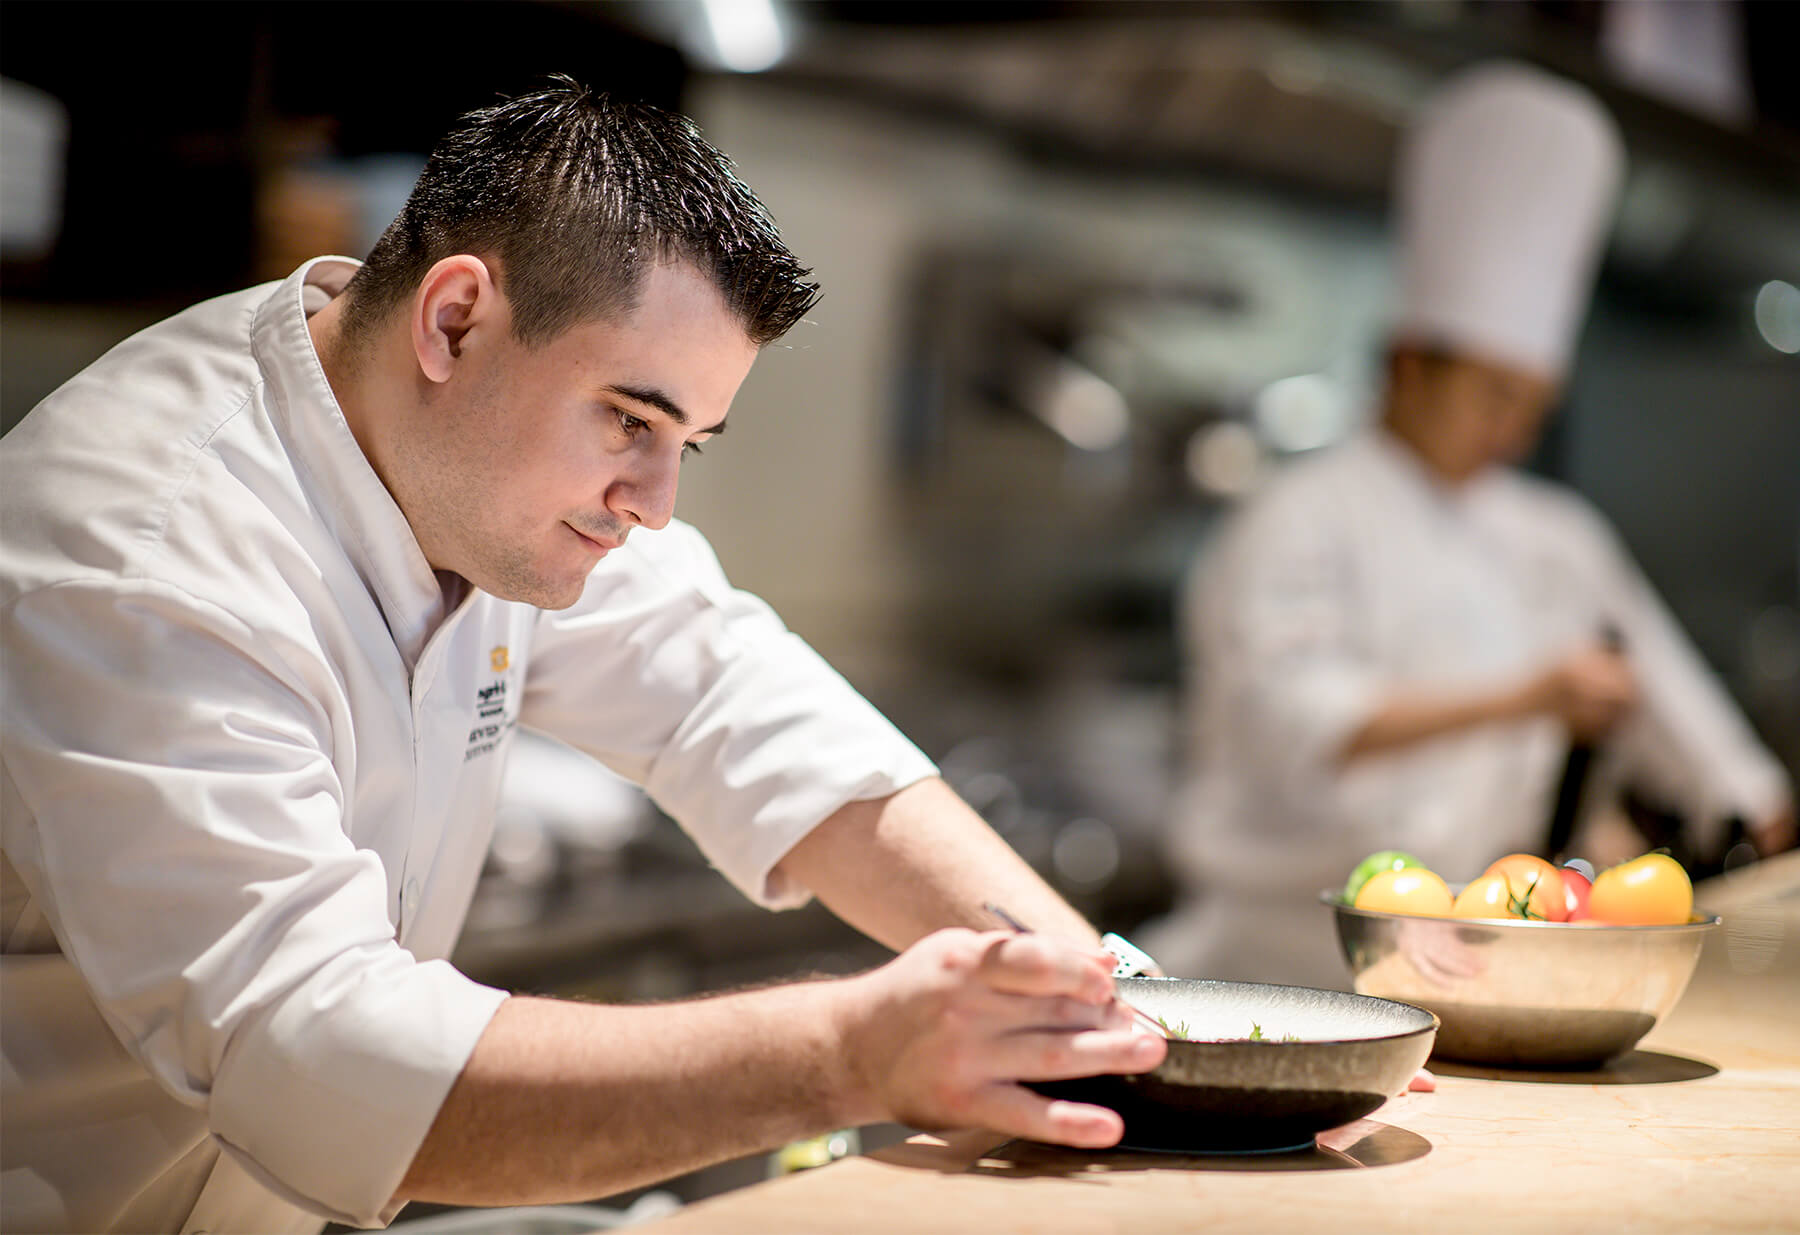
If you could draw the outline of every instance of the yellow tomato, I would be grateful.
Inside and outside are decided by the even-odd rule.
[[[1456,898],[1452,907],[1452,916],[1463,918],[1502,919],[1547,921],[1551,892],[1539,881],[1496,872],[1484,875],[1470,883]],[[1554,895],[1561,897],[1559,886]]]
[[[1502,918],[1513,916],[1507,912],[1507,905],[1512,893],[1506,879],[1500,875],[1483,875],[1469,883],[1453,900],[1452,916],[1467,918]]]
[[[1514,853],[1497,860],[1488,867],[1484,875],[1504,875],[1516,896],[1522,901],[1526,898],[1527,890],[1535,888],[1530,897],[1529,912],[1514,913],[1506,916],[1539,918],[1552,921],[1565,921],[1568,915],[1565,887],[1561,874],[1550,862],[1531,854]]]
[[[1401,870],[1384,870],[1370,877],[1356,896],[1355,908],[1382,912],[1428,916],[1448,916],[1453,902],[1448,887],[1440,876],[1422,867],[1411,867]]]
[[[1593,920],[1614,924],[1680,924],[1690,920],[1693,909],[1692,883],[1683,867],[1667,854],[1650,853],[1601,872],[1594,879],[1589,899],[1589,915]]]

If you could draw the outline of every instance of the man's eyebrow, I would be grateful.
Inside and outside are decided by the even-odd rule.
[[[605,392],[617,395],[648,406],[654,407],[675,423],[685,427],[691,423],[691,418],[680,405],[662,391],[652,387],[644,387],[610,384],[600,388]],[[722,420],[718,424],[698,431],[705,434],[716,435],[724,432],[727,424]]]

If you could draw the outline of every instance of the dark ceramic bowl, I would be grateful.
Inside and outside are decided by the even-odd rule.
[[[1117,983],[1121,997],[1164,1023],[1184,1040],[1171,1040],[1166,1059],[1151,1072],[1135,1076],[1111,1075],[1032,1086],[1041,1093],[1106,1106],[1119,1112],[1126,1123],[1123,1147],[1179,1152],[1269,1152],[1310,1147],[1315,1134],[1363,1117],[1403,1090],[1430,1053],[1438,1023],[1433,1013],[1391,1000],[1329,990],[1267,984],[1160,978],[1127,978]]]

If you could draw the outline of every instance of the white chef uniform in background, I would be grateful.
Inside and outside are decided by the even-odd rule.
[[[202,304],[126,341],[50,398],[0,443],[0,638],[4,638],[0,889],[0,1189],[8,1229],[316,1231],[327,1217],[367,1226],[392,1220],[390,1197],[503,993],[466,980],[446,963],[483,865],[507,743],[517,724],[545,729],[642,784],[742,891],[767,905],[794,904],[804,891],[772,882],[771,869],[799,837],[847,800],[884,796],[932,773],[932,765],[756,599],[729,587],[707,543],[688,526],[637,532],[597,567],[576,606],[553,614],[476,592],[446,594],[340,413],[312,348],[305,319],[345,286],[355,264],[321,258],[287,280]]]
[[[1453,881],[1474,877],[1494,856],[1541,846],[1568,743],[1560,723],[1544,717],[1470,728],[1341,764],[1336,755],[1392,692],[1477,690],[1523,679],[1610,623],[1621,631],[1642,696],[1637,710],[1605,739],[1612,774],[1628,777],[1693,820],[1709,844],[1727,817],[1770,818],[1790,798],[1785,773],[1754,736],[1598,514],[1575,494],[1505,468],[1489,468],[1462,485],[1446,485],[1401,439],[1376,426],[1337,449],[1289,467],[1232,519],[1203,555],[1189,581],[1185,620],[1191,711],[1188,772],[1171,820],[1171,849],[1186,892],[1173,913],[1138,936],[1168,973],[1347,987],[1348,976],[1320,890],[1339,887],[1357,860],[1380,848],[1408,849]],[[1577,337],[1619,183],[1623,150],[1608,116],[1583,90],[1522,65],[1499,63],[1461,72],[1423,107],[1403,144],[1395,185],[1401,295],[1395,338],[1446,349],[1560,381]]]

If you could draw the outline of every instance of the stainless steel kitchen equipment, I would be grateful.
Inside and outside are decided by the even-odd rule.
[[[1338,891],[1320,893],[1331,909],[1357,992],[1412,1003],[1434,1012],[1441,1022],[1434,1051],[1439,1057],[1474,1063],[1541,1069],[1592,1068],[1631,1049],[1679,1001],[1697,964],[1706,937],[1720,925],[1717,917],[1700,918],[1686,924],[1649,926],[1421,917],[1362,910],[1343,904]]]

